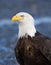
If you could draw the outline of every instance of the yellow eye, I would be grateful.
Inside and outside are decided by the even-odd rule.
[[[22,17],[24,17],[24,15],[19,15]]]

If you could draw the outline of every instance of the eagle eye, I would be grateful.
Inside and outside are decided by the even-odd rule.
[[[24,17],[24,15],[19,15],[22,17]]]

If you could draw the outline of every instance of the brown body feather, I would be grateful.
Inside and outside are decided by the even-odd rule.
[[[20,65],[43,65],[41,64],[47,65],[51,65],[51,39],[50,39],[46,37],[41,36],[38,32],[35,37],[31,38],[29,35],[28,38],[26,38],[24,37],[19,39],[15,48],[15,55],[17,60]]]

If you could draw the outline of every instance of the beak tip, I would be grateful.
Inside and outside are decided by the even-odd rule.
[[[12,22],[14,22],[14,18],[12,17],[11,21],[12,19]]]

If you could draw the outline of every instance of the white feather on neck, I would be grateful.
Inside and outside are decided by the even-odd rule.
[[[27,37],[28,35],[32,37],[34,37],[36,32],[36,30],[34,24],[34,19],[33,19],[28,20],[30,21],[26,20],[22,23],[19,23],[19,31],[18,38],[22,37],[20,38],[24,37]]]

